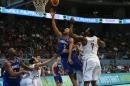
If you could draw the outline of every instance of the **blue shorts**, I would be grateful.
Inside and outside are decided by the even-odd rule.
[[[82,70],[82,64],[81,59],[80,61],[76,54],[73,54],[72,60],[73,62],[72,66],[73,64],[74,69],[79,71]]]
[[[55,82],[58,83],[63,83],[61,75],[56,75],[58,76],[54,76]]]
[[[72,55],[72,60],[73,64],[69,64],[68,61],[68,56],[64,57],[66,56],[62,57],[61,55],[62,60],[61,61],[65,72],[69,75],[73,74],[75,70],[82,70],[82,66],[81,62],[75,54]]]
[[[10,79],[8,80],[3,80],[3,86],[20,86],[20,79]]]

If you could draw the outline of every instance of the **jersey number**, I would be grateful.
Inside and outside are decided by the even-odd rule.
[[[91,43],[92,51],[94,47],[94,43]]]

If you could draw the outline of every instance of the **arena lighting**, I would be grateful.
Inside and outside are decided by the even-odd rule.
[[[71,18],[72,17],[74,18],[76,22],[89,23],[96,23],[111,24],[130,24],[130,19],[110,19],[96,18],[85,18],[81,17],[70,16],[66,15],[56,14],[55,19],[60,20],[70,20]],[[1,13],[12,14],[21,15],[26,16],[39,17],[44,18],[42,17],[50,19],[51,17],[52,16],[48,13],[43,14],[45,15],[40,15],[38,14],[34,11],[25,10],[17,9],[7,9],[3,7],[0,7],[0,11]]]

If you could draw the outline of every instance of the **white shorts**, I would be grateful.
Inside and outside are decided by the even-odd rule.
[[[95,58],[91,58],[93,59],[84,60],[83,63],[83,80],[86,81],[97,81],[98,80],[100,75],[101,75],[101,70],[100,61],[96,59],[95,61]]]
[[[78,84],[78,86],[82,86],[83,76],[83,75],[82,71],[77,71],[76,73]]]
[[[33,86],[33,83],[31,78],[25,78],[20,81],[20,86]]]
[[[41,80],[38,76],[38,78],[33,79],[33,86],[41,86]]]

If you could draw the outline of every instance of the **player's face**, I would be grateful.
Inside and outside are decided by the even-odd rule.
[[[69,28],[67,28],[64,30],[64,34],[68,34],[70,32]]]
[[[57,59],[57,63],[61,63],[61,58],[59,56]]]
[[[39,56],[37,56],[37,60],[40,62],[41,61],[41,57]]]

